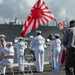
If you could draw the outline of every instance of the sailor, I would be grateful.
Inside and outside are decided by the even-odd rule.
[[[5,75],[6,67],[7,66],[11,66],[9,65],[13,64],[14,60],[13,57],[14,59],[14,49],[12,45],[12,42],[7,42],[6,44],[6,48],[3,49],[4,53],[4,57],[3,62],[1,66],[1,75]],[[12,56],[11,58],[7,58],[7,57],[5,59],[5,56]]]
[[[5,71],[4,73],[5,69],[3,66],[3,62],[4,58],[3,60],[5,53],[4,49],[5,43],[4,44],[5,38],[5,36],[4,35],[0,35],[0,75],[4,75]]]
[[[9,65],[13,64],[14,60],[14,56],[15,54],[12,42],[6,42],[6,48],[5,49],[6,53],[5,51],[5,56],[13,56],[9,59],[5,59],[4,61],[4,64]]]
[[[29,35],[31,41],[33,38],[32,34],[30,37]]]
[[[4,73],[5,69],[3,66],[3,61],[4,55],[5,53],[4,48],[0,47],[0,75],[4,75],[5,71]]]
[[[34,47],[36,62],[35,60],[35,65],[34,63],[36,70],[36,72],[43,72],[44,68],[44,58],[45,48],[44,50],[45,46],[45,39],[42,37],[41,32],[42,31],[38,30],[36,32],[37,36],[34,37],[31,44],[31,49],[33,49]]]
[[[60,52],[61,48],[61,40],[59,38],[60,35],[57,33],[53,36],[55,36],[55,38],[50,44],[50,45],[53,49],[53,68],[56,68],[56,64],[57,65]]]
[[[14,45],[14,49],[15,47],[17,51],[17,56],[19,67],[19,71],[24,71],[25,67],[26,67],[28,66],[21,63],[26,63],[27,62],[24,57],[24,51],[26,47],[25,46],[25,42],[23,41],[23,37],[19,37],[18,40],[18,42]]]
[[[48,59],[49,63],[53,66],[51,67],[54,68],[54,64],[53,55],[53,46],[50,45],[54,42],[52,41],[56,39],[54,38],[56,37],[52,36],[51,39],[48,44],[50,51],[50,55]]]
[[[49,40],[52,40],[53,34],[50,34],[48,37]]]
[[[34,57],[33,57],[32,61],[34,62],[34,68],[36,71],[36,62],[35,53],[35,49],[34,51],[35,48],[32,49],[31,47],[32,43],[32,41],[34,37],[31,35],[30,38],[30,48]]]
[[[5,48],[6,46],[6,41],[5,40],[6,36],[3,34],[1,34],[0,37],[0,47],[1,47]]]

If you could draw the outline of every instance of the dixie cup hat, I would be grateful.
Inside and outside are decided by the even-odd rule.
[[[36,30],[36,33],[41,33],[41,31],[40,30]]]

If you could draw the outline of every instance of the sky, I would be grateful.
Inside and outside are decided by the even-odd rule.
[[[15,18],[17,18],[17,21],[20,22],[24,22],[26,19],[31,9],[37,1],[38,0],[0,0],[0,24],[5,23],[9,23],[9,21],[12,22],[14,22]],[[75,0],[44,0],[46,5],[47,5],[49,9],[55,17],[57,21],[61,21],[59,20],[64,21],[66,20],[69,21],[73,19],[75,19],[75,7],[74,9],[75,5]]]

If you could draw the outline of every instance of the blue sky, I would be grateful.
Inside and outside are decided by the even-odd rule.
[[[24,22],[24,21],[27,17],[32,7],[36,2],[38,0],[0,0],[0,23],[4,23],[4,22],[8,23],[10,21],[14,21],[14,20],[16,17],[19,22]],[[75,5],[75,0],[44,0],[46,4],[55,17],[58,21],[62,20],[66,20],[68,17],[68,20],[75,19],[75,7],[74,9]]]

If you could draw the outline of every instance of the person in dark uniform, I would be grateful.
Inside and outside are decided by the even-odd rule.
[[[66,53],[65,66],[65,71],[66,75],[75,75],[75,20],[71,20],[69,24],[70,24],[69,27],[65,32],[63,36],[62,42],[66,48]],[[72,67],[74,70],[73,72],[71,69]]]
[[[49,40],[52,40],[53,34],[50,34],[48,37]]]

